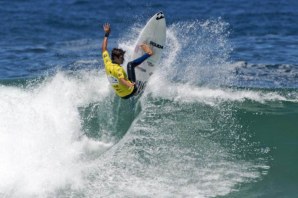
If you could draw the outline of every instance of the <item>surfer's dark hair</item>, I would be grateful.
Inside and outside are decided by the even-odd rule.
[[[112,58],[113,61],[115,57],[118,57],[122,55],[124,56],[125,52],[125,51],[119,48],[113,48],[112,53],[110,54],[112,54],[111,58]]]

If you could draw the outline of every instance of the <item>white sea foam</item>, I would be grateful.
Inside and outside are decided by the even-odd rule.
[[[253,90],[240,90],[229,88],[217,88],[199,87],[189,84],[172,83],[163,80],[157,76],[155,76],[155,79],[149,82],[148,91],[147,93],[151,93],[155,97],[159,97],[175,101],[186,102],[197,102],[204,103],[212,105],[223,102],[234,102],[253,101],[257,102],[262,103],[273,101],[279,101],[277,102],[286,101],[295,101],[295,99],[286,97],[276,92],[269,92]]]
[[[84,162],[81,158],[86,152],[102,152],[111,146],[109,143],[92,141],[87,138],[77,139],[83,133],[81,130],[81,119],[78,111],[78,107],[86,105],[92,102],[98,102],[103,100],[110,94],[105,77],[98,77],[97,73],[87,73],[74,77],[68,76],[59,71],[53,78],[49,78],[40,85],[25,89],[11,86],[4,86],[0,87],[0,118],[1,122],[0,129],[0,155],[1,159],[0,168],[0,195],[10,197],[21,197],[34,196],[43,197],[48,193],[67,186],[74,188],[80,188],[83,182]]]

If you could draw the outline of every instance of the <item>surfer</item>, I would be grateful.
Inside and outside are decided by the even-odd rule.
[[[127,74],[121,65],[124,61],[124,57],[125,51],[119,48],[113,48],[111,54],[111,58],[107,50],[108,40],[109,35],[111,31],[110,24],[106,23],[103,27],[105,33],[102,45],[102,55],[104,62],[106,74],[110,83],[117,95],[123,99],[127,99],[137,94],[138,88],[136,84],[135,67],[139,65],[153,54],[153,53],[149,46],[145,43],[140,46],[146,54],[132,61],[127,64]]]

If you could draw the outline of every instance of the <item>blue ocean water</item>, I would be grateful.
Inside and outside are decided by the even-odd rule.
[[[163,1],[125,0],[121,1],[50,0],[0,1],[0,171],[0,197],[293,197],[297,196],[298,174],[298,135],[297,131],[298,105],[298,11],[298,2],[293,0],[281,1],[262,0],[182,1]],[[143,96],[136,100],[123,101],[116,97],[110,88],[104,73],[101,55],[101,44],[103,37],[102,25],[107,22],[111,23],[112,31],[109,41],[109,48],[117,46],[126,50],[126,62],[130,59],[135,41],[142,28],[153,14],[163,10],[167,23],[167,42],[159,67],[149,83]]]

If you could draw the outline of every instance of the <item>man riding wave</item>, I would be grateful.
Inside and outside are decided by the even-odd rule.
[[[139,46],[144,50],[145,54],[138,58],[132,61],[127,64],[127,74],[121,65],[124,61],[125,51],[119,48],[113,48],[111,54],[111,58],[107,50],[108,40],[109,35],[111,31],[110,24],[106,23],[103,27],[105,34],[102,44],[102,55],[104,62],[106,74],[111,85],[117,95],[123,99],[127,99],[133,96],[137,93],[138,89],[136,82],[135,67],[139,65],[148,58],[153,55],[153,53],[149,46],[146,43]]]

